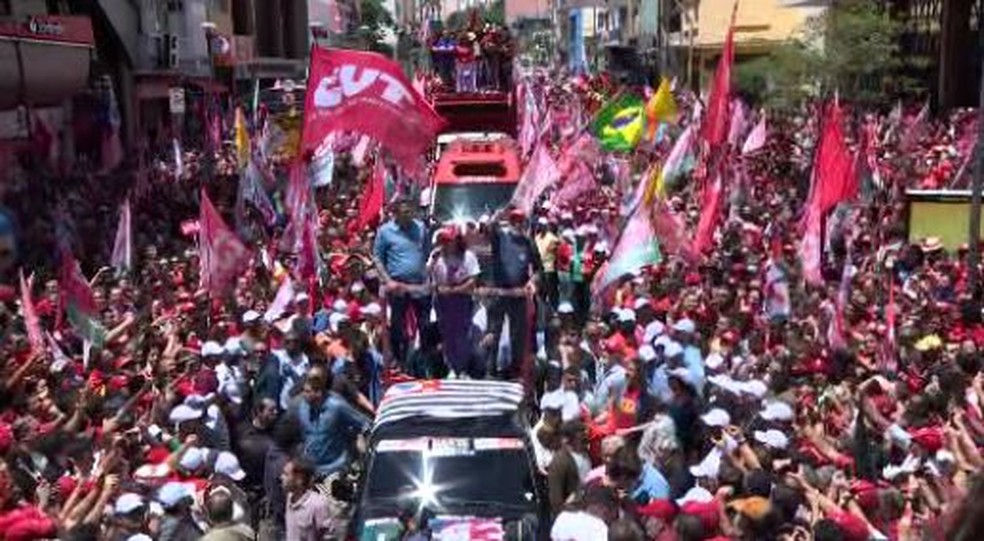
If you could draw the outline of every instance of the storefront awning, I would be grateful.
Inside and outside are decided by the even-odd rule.
[[[94,45],[94,40],[91,21],[88,17],[66,16],[39,16],[26,19],[0,22],[0,110],[11,109],[23,104],[34,106],[57,104],[83,90],[88,83],[91,51]]]

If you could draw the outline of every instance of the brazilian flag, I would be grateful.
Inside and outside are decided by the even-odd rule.
[[[619,94],[603,106],[596,116],[591,127],[593,133],[597,137],[602,148],[607,151],[630,151],[634,149],[641,139],[645,132],[646,123],[645,104],[640,97],[630,94]]]

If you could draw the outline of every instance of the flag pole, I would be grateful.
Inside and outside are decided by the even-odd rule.
[[[984,148],[982,148],[982,138],[984,138],[984,70],[982,76],[980,84],[980,93],[978,113],[978,135],[974,150],[975,154],[975,170],[971,185],[971,204],[968,237],[968,288],[976,305],[980,303],[981,297],[979,292],[980,274],[980,250],[979,246],[980,240],[982,189],[984,185]]]

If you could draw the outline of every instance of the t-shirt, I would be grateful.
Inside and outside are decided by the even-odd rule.
[[[555,265],[557,250],[559,239],[553,232],[548,231],[537,236],[536,243],[542,263],[544,272],[554,272],[556,269]]]
[[[481,272],[478,260],[472,251],[466,250],[461,257],[438,255],[435,257],[431,267],[431,277],[434,284],[452,286],[459,285],[470,279],[478,276]]]
[[[583,511],[564,511],[558,515],[552,527],[550,537],[552,541],[593,541],[604,540],[608,538],[607,526],[601,519]]]
[[[531,277],[530,267],[539,270],[541,266],[539,255],[537,250],[528,238],[514,231],[506,230],[498,230],[493,233],[492,240],[492,280],[495,287],[514,288],[525,286]]]
[[[391,221],[380,227],[376,237],[373,251],[375,256],[384,266],[390,277],[398,281],[415,284],[422,283],[424,279],[424,269],[429,248],[429,241],[425,226],[422,222],[416,221],[412,222],[408,228],[404,230],[395,222]]]

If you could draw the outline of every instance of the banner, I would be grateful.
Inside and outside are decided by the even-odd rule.
[[[132,219],[130,202],[128,198],[121,206],[119,221],[111,257],[111,265],[119,271],[129,270],[132,269],[133,248],[132,243]]]
[[[524,170],[512,199],[512,204],[526,214],[530,214],[536,201],[546,189],[558,182],[560,175],[558,167],[552,156],[547,145],[541,144],[536,147],[528,165]]]
[[[373,138],[389,151],[398,162],[409,170],[418,166],[420,157],[429,146],[444,123],[422,96],[414,90],[398,64],[376,53],[316,47],[312,49],[305,103],[302,154],[315,151],[324,139],[333,131],[346,130],[357,132]]]
[[[247,266],[249,254],[247,249],[235,234],[226,224],[209,199],[203,188],[201,194],[199,241],[201,272],[201,287],[212,293],[224,293],[234,286],[238,276]]]

